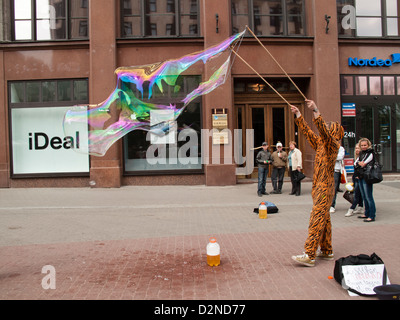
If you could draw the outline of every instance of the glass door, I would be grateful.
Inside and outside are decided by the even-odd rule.
[[[393,109],[391,105],[383,105],[367,103],[365,104],[358,104],[356,109],[357,113],[356,119],[356,136],[360,138],[363,137],[368,138],[371,142],[375,151],[379,156],[380,163],[383,164],[383,171],[389,172],[394,170],[393,165],[393,157],[395,157],[395,152],[393,152],[394,145],[392,142],[392,113]]]

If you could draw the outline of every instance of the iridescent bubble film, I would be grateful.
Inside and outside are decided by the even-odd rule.
[[[117,77],[117,87],[105,101],[96,105],[90,105],[74,106],[65,114],[63,124],[65,134],[70,135],[79,130],[88,131],[88,138],[87,145],[84,141],[80,141],[80,151],[92,155],[103,156],[113,143],[131,131],[138,129],[148,131],[157,135],[164,135],[170,131],[175,121],[189,104],[198,97],[209,93],[224,83],[231,67],[231,47],[239,45],[245,31],[243,31],[226,39],[222,42],[205,50],[189,54],[177,59],[154,64],[131,67],[121,67],[115,70]],[[165,92],[166,87],[171,86],[175,93],[182,89],[177,84],[178,78],[183,75],[204,73],[205,65],[212,75],[184,97],[179,105],[173,104],[166,98],[160,103],[152,103],[155,85],[161,94]],[[150,112],[166,110],[172,115],[169,119],[155,123],[150,121]],[[133,84],[139,94],[133,92],[132,87],[120,85],[123,83]]]

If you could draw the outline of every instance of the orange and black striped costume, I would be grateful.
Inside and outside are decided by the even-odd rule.
[[[319,244],[323,253],[328,254],[332,254],[332,228],[329,210],[331,205],[334,194],[334,168],[338,152],[340,146],[339,141],[344,137],[344,129],[338,122],[332,122],[329,130],[321,116],[317,117],[313,121],[319,131],[319,135],[315,134],[310,128],[302,116],[296,119],[296,123],[305,136],[312,148],[316,151],[312,188],[313,207],[310,216],[308,235],[305,245],[305,254],[306,252],[311,260],[315,259],[317,249]]]

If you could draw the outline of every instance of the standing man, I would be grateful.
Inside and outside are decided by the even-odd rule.
[[[332,229],[329,210],[332,203],[335,190],[333,172],[340,144],[339,141],[344,137],[344,129],[338,122],[325,123],[314,101],[310,100],[306,100],[306,105],[313,112],[314,116],[313,121],[318,130],[319,135],[315,134],[310,128],[302,116],[299,110],[296,106],[291,105],[291,110],[296,116],[295,122],[303,133],[313,149],[316,151],[312,186],[312,191],[313,207],[310,216],[308,235],[305,244],[305,250],[304,255],[292,256],[292,259],[298,263],[311,267],[315,266],[315,261],[318,246],[320,245],[321,251],[318,255],[319,258],[333,260],[332,237]]]
[[[263,195],[268,195],[265,188],[266,184],[266,178],[268,173],[269,165],[271,162],[271,155],[269,151],[268,150],[268,143],[263,141],[262,146],[262,150],[258,152],[257,156],[256,157],[256,161],[258,165],[258,196],[260,197]]]
[[[283,148],[281,141],[280,143],[279,141],[276,145],[277,150],[272,154],[272,163],[273,167],[271,175],[271,179],[273,188],[273,190],[270,194],[280,194],[282,193],[282,189],[287,160],[287,153],[281,149]]]

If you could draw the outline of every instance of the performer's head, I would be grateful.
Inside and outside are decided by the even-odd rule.
[[[344,136],[344,130],[342,126],[337,122],[331,122],[330,125],[329,131],[331,136],[335,138],[336,140],[341,141]]]
[[[268,143],[267,142],[263,142],[262,144],[263,150],[267,150],[268,148]]]

